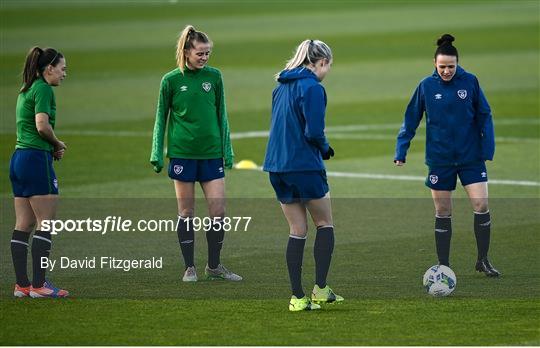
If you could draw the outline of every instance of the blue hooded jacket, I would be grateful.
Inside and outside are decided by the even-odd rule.
[[[326,92],[315,74],[310,70],[304,67],[299,67],[294,69],[282,71],[278,78],[278,85],[274,90],[272,96],[272,114],[270,130],[263,171],[274,172],[315,171],[326,169],[320,154],[328,151],[329,145],[324,133],[325,123],[325,110],[327,102]]]
[[[442,80],[436,70],[432,75],[422,80],[416,89],[406,109],[404,121],[400,129],[397,140],[395,159],[405,162],[407,150],[425,111],[426,114],[426,150],[425,161],[428,166],[457,166],[465,164],[482,162],[493,159],[495,147],[493,122],[490,107],[475,76],[458,66],[455,76],[448,82]]]

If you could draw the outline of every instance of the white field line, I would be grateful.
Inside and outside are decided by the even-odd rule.
[[[330,126],[325,129],[329,137],[340,138],[345,139],[345,135],[340,133],[369,131],[372,130],[395,130],[396,136],[401,124],[397,123],[387,123],[383,124],[359,124],[336,126]],[[56,132],[60,135],[100,136],[125,137],[148,137],[152,136],[152,131],[117,131],[95,130],[59,130]],[[523,119],[501,119],[495,121],[495,128],[498,125],[540,125],[540,119],[521,118]],[[231,139],[262,138],[268,137],[269,133],[267,130],[255,130],[257,131],[237,132],[231,133]],[[380,139],[384,140],[391,139],[395,139],[395,136],[381,135],[371,134],[373,135],[357,135],[353,135],[352,139]],[[495,138],[501,141],[526,142],[537,141],[536,138],[500,137]],[[11,132],[4,132],[1,134],[11,134]],[[422,123],[419,128],[426,127]]]
[[[405,181],[425,181],[426,178],[422,176],[402,175],[377,174],[375,173],[364,173],[342,172],[327,171],[327,176],[332,177],[364,179],[388,180]],[[489,185],[502,185],[525,186],[531,186],[536,187],[540,186],[540,182],[532,181],[510,180],[489,179]],[[262,167],[258,166],[255,170],[262,171]]]

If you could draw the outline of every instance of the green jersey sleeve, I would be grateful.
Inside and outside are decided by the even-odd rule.
[[[217,91],[216,105],[220,122],[220,127],[224,160],[225,168],[231,169],[233,165],[234,161],[234,154],[230,138],[230,133],[227,113],[225,99],[223,81],[221,74],[217,83]]]
[[[156,116],[153,133],[150,163],[154,166],[154,170],[159,173],[164,165],[163,155],[164,139],[167,121],[170,111],[171,101],[169,84],[167,79],[163,78],[161,82],[157,106]]]
[[[34,102],[35,100],[34,114],[42,113],[46,113],[50,118],[52,115],[52,106],[54,102],[54,93],[52,87],[46,84],[39,84],[36,89],[34,93]]]

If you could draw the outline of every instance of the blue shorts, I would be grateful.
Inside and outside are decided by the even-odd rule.
[[[224,170],[223,158],[213,159],[191,159],[171,158],[169,163],[168,174],[171,179],[186,182],[205,182],[225,177]]]
[[[448,191],[452,191],[455,189],[458,175],[462,185],[465,186],[475,183],[488,181],[487,172],[485,163],[477,163],[479,164],[474,164],[459,166],[429,167],[429,172],[425,184],[430,188],[434,190]]]
[[[58,194],[58,182],[53,167],[53,158],[51,153],[47,151],[35,149],[16,149],[11,159],[10,166],[10,177],[13,193],[15,197],[29,197],[39,195]]]
[[[280,173],[270,172],[269,175],[270,181],[276,194],[277,198],[281,203],[286,204],[300,202],[304,202],[309,200],[322,198],[328,193],[329,189],[327,181],[326,171],[322,170],[323,171],[312,171],[292,172]]]

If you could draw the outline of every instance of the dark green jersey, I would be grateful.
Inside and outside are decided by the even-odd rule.
[[[49,117],[49,122],[54,130],[56,111],[56,103],[53,88],[42,78],[38,78],[33,83],[31,87],[26,91],[19,94],[16,107],[16,119],[17,135],[16,148],[34,148],[49,151],[53,151],[53,146],[40,136],[36,127],[35,115],[39,113],[46,113]]]
[[[219,70],[208,66],[198,70],[184,69],[183,75],[178,68],[166,74],[161,81],[153,138],[151,162],[163,167],[163,156],[164,134],[167,125],[167,157],[172,158],[201,159],[224,158],[228,168],[232,165],[232,153],[224,95],[223,81]]]

